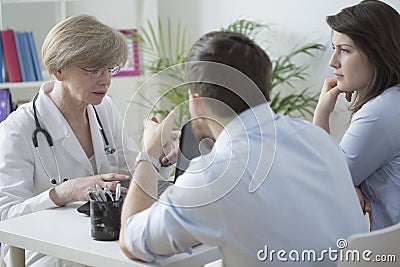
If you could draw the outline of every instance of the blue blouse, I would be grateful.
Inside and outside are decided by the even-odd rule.
[[[360,186],[363,193],[371,202],[371,211],[370,215],[371,223],[371,230],[380,229],[400,222],[400,85],[386,89],[382,94],[368,102],[353,116],[350,126],[341,141],[340,145],[345,154],[346,159],[355,185]]]

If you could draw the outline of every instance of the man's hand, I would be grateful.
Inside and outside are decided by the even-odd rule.
[[[177,160],[179,149],[179,140],[181,133],[180,131],[172,131],[169,139],[165,145],[163,147],[164,155],[160,160],[162,166],[168,166],[176,162]]]
[[[157,159],[166,157],[173,158],[172,156],[174,153],[172,146],[177,139],[179,139],[179,134],[175,134],[172,137],[172,127],[177,115],[177,111],[172,110],[164,120],[160,123],[154,118],[148,121],[145,125],[143,136],[143,151]],[[169,150],[164,150],[167,146]],[[171,142],[171,139],[176,140]],[[169,152],[173,151],[173,153]]]

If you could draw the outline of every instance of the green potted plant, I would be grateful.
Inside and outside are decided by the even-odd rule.
[[[169,17],[165,28],[159,17],[158,22],[158,30],[149,22],[147,22],[147,29],[142,28],[135,38],[139,43],[142,52],[146,58],[146,63],[142,65],[142,69],[146,72],[153,73],[157,73],[161,71],[169,78],[167,83],[160,83],[160,92],[170,105],[165,105],[157,106],[152,109],[152,114],[164,116],[174,107],[179,105],[180,115],[177,122],[179,126],[189,118],[188,106],[183,104],[188,98],[187,88],[183,86],[174,87],[171,91],[171,87],[184,82],[184,68],[169,68],[178,64],[184,63],[185,57],[191,44],[186,35],[186,32],[178,21],[176,27],[175,36],[173,33],[174,28]],[[297,56],[302,55],[313,56],[315,52],[326,49],[324,45],[317,43],[310,43],[295,48],[287,54],[272,60],[273,68],[271,75],[272,88],[271,100],[269,104],[275,113],[281,113],[285,115],[304,118],[308,115],[312,115],[318,100],[318,93],[309,93],[307,88],[297,89],[296,80],[306,80],[308,65],[298,65],[293,61]],[[252,39],[256,39],[259,34],[269,28],[267,24],[246,19],[239,19],[221,30],[239,32],[247,36]],[[152,101],[143,97],[143,101],[137,104],[149,107],[153,105]],[[280,89],[289,87],[294,90],[291,92],[284,92]]]
[[[158,18],[157,25],[157,29],[147,20],[147,28],[140,27],[140,33],[132,32],[134,37],[133,39],[139,43],[139,47],[140,53],[145,57],[145,62],[141,61],[140,69],[146,74],[156,74],[162,72],[163,77],[167,76],[159,85],[161,95],[163,100],[162,103],[154,103],[154,99],[149,99],[140,92],[139,93],[140,101],[136,101],[135,104],[151,109],[151,114],[163,118],[169,113],[171,109],[178,106],[179,112],[176,124],[179,127],[189,119],[189,108],[185,103],[188,99],[188,94],[186,86],[181,86],[175,87],[176,84],[182,84],[184,81],[184,69],[182,64],[189,49],[191,44],[186,35],[186,30],[182,27],[180,22],[176,23],[176,28],[172,26],[170,18],[169,17],[165,27],[159,18]],[[127,36],[128,39],[133,37]]]

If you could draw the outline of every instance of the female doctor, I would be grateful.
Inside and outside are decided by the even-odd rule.
[[[127,60],[127,47],[125,37],[116,30],[104,25],[92,16],[80,15],[69,18],[55,26],[46,37],[42,49],[42,60],[50,74],[54,77],[54,81],[44,83],[34,100],[22,106],[0,124],[0,208],[1,220],[7,219],[42,210],[62,206],[68,203],[88,199],[87,189],[98,184],[103,188],[107,186],[114,191],[117,181],[130,180],[130,172],[133,168],[138,149],[124,131],[122,118],[107,93],[111,80],[111,76],[117,73]],[[80,266],[74,263],[27,251],[26,259],[27,266]],[[163,163],[168,161],[165,156]],[[127,192],[125,187],[122,192]]]

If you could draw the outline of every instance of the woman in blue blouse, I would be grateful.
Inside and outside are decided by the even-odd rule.
[[[371,0],[366,0],[354,6],[346,8],[336,15],[327,17],[327,23],[332,29],[332,42],[333,54],[330,61],[330,65],[334,71],[335,78],[326,78],[314,116],[313,122],[330,133],[329,120],[330,115],[333,110],[339,94],[343,93],[348,101],[353,101],[349,109],[351,113],[351,123],[340,143],[340,147],[345,155],[363,210],[370,213],[371,230],[383,228],[400,222],[400,33],[400,15],[396,10],[381,1]]]

